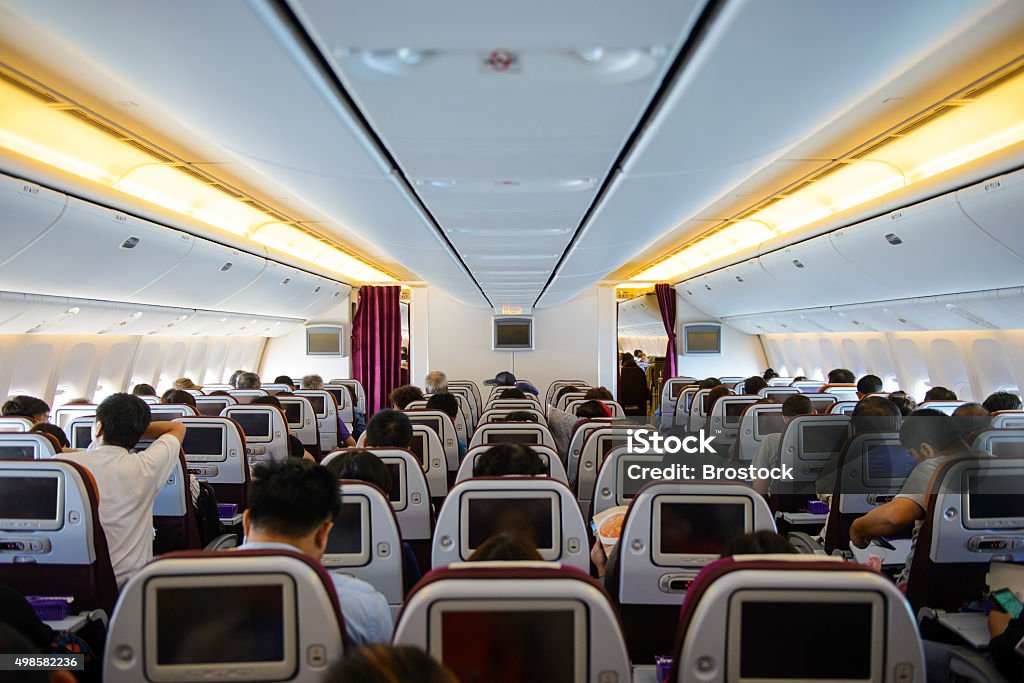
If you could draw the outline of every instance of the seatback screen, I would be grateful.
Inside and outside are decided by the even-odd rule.
[[[469,498],[467,508],[463,514],[468,515],[468,547],[472,550],[477,548],[494,535],[505,532],[518,536],[540,550],[553,549],[553,502],[551,498],[503,498],[489,497],[487,498]]]
[[[847,424],[836,424],[824,425],[804,424],[802,430],[801,455],[809,456],[827,457],[832,454],[840,452],[847,438],[849,433]]]
[[[388,494],[391,502],[399,502],[401,499],[403,470],[402,466],[396,462],[386,462],[385,465],[388,469],[391,481],[391,488]]]
[[[326,397],[322,395],[307,395],[309,396],[302,396],[311,403],[313,410],[318,417],[326,417],[326,409],[325,405]],[[340,399],[337,399],[339,403],[340,405]]]
[[[41,521],[57,519],[58,501],[58,479],[54,477],[31,477],[5,476],[0,478],[0,520],[28,520]]]
[[[420,433],[414,433],[410,445],[410,449],[414,455],[419,461],[425,471],[428,465],[427,454],[428,449],[427,442],[427,438],[426,434]]]
[[[328,554],[359,554],[363,552],[362,542],[363,536],[363,505],[356,503],[344,503],[340,513],[336,518],[329,534],[326,552]]]
[[[73,436],[74,440],[73,447],[78,448],[86,448],[92,443],[92,424],[79,424],[74,426],[74,431]]]
[[[866,469],[869,481],[888,481],[897,482],[906,479],[917,464],[908,450],[899,444],[868,444],[866,455]]]
[[[726,425],[735,426],[739,424],[742,414],[750,404],[750,403],[735,401],[731,401],[724,404],[724,422]]]
[[[439,436],[437,437],[442,438],[442,431],[441,418],[434,416],[415,416],[417,415],[407,413],[412,424],[419,424],[427,427],[434,431]]]
[[[302,407],[299,402],[282,402],[282,406],[284,410],[287,421],[289,425],[302,425]]]
[[[762,437],[767,434],[776,433],[781,433],[785,423],[781,412],[762,411],[757,413],[756,430],[758,436]]]
[[[534,432],[512,432],[506,431],[488,430],[485,439],[484,443],[489,444],[534,444],[540,441],[539,436]]]
[[[219,425],[213,426],[191,425],[187,427],[182,446],[186,456],[195,455],[217,456],[223,454],[223,428]]]
[[[663,555],[719,555],[724,545],[735,537],[741,536],[746,532],[747,508],[741,503],[695,503],[674,502],[660,504],[660,537],[659,552]]]
[[[1024,475],[1000,476],[977,474],[968,477],[968,501],[969,517],[973,520],[1024,519],[1024,495],[1020,495],[1024,488]]]
[[[247,438],[260,439],[269,439],[271,435],[271,414],[264,412],[257,413],[245,412],[237,412],[230,415],[232,419],[238,423]]]
[[[230,402],[226,401],[197,401],[197,410],[201,415],[208,416],[219,416]]]

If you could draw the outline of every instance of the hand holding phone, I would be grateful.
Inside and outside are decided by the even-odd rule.
[[[994,603],[1003,611],[1009,614],[1013,618],[1019,617],[1024,610],[1024,606],[1013,591],[1008,588],[1001,588],[991,593],[991,597]]]

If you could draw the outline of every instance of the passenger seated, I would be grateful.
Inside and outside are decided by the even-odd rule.
[[[432,410],[439,410],[448,415],[454,426],[459,413],[459,405],[458,400],[453,394],[445,392],[432,393],[427,401],[426,408]],[[466,455],[467,449],[467,443],[462,439],[457,439],[458,449],[458,455],[460,460]]]
[[[472,562],[495,561],[543,561],[542,557],[533,546],[519,535],[506,532],[501,532],[489,538],[473,552],[467,561]]]
[[[1002,411],[1018,411],[1022,409],[1022,401],[1019,395],[1004,391],[998,391],[989,395],[981,405],[990,413],[994,413]]]
[[[423,392],[416,386],[407,384],[397,388],[390,394],[389,399],[393,406],[397,410],[405,410],[409,403],[415,401],[424,400]]]
[[[369,447],[395,447],[409,449],[411,445],[413,434],[412,424],[407,415],[398,410],[389,410],[385,409],[376,413],[367,425],[365,444]]]
[[[517,387],[513,387],[502,390],[499,395],[499,399],[527,399],[525,392]]]
[[[425,378],[424,388],[426,394],[445,393],[448,391],[447,386],[447,376],[444,372],[438,371],[430,371]]]
[[[46,422],[36,423],[29,431],[46,434],[52,437],[59,446],[58,452],[63,452],[70,449],[70,442],[65,432],[59,426]]]
[[[856,378],[854,374],[851,370],[844,368],[837,368],[830,370],[827,376],[827,384],[853,384],[856,382]]]
[[[321,376],[316,374],[304,375],[300,380],[300,388],[303,390],[324,390],[324,382]]]
[[[495,445],[479,456],[474,464],[473,471],[473,477],[494,477],[515,475],[522,476],[548,475],[548,469],[536,452],[525,445],[507,443]]]
[[[280,375],[274,378],[274,384],[283,384],[293,388],[295,383],[291,377],[286,375]]]
[[[899,431],[902,415],[898,407],[886,398],[879,396],[868,396],[859,400],[851,415],[851,425],[852,435],[868,433],[893,433]],[[820,501],[828,503],[833,495],[836,483],[836,473],[839,466],[840,452],[834,452],[825,463],[814,485]]]
[[[239,379],[246,371],[239,369],[231,374],[228,380],[228,382],[232,387],[236,389],[240,388],[238,384]]]
[[[505,414],[504,422],[529,422],[538,423],[538,418],[534,413],[526,411],[513,411]]]
[[[721,381],[717,378],[712,377],[708,377],[701,381],[698,385],[698,389],[712,389],[716,387],[721,385]]]
[[[707,409],[706,414],[710,415],[715,403],[721,398],[725,396],[731,396],[735,394],[727,387],[722,384],[711,389],[708,394],[707,403]]]
[[[769,386],[767,381],[763,378],[758,376],[751,376],[744,381],[743,391],[744,395],[757,396],[759,391]]]
[[[356,443],[354,436],[362,433],[365,429],[366,424],[364,411],[359,407],[353,390],[350,386],[346,386],[351,396],[353,420],[353,428],[351,433],[341,416],[341,412],[339,409],[338,424],[338,439],[339,447],[354,447]],[[324,382],[322,377],[316,373],[303,376],[300,380],[300,386],[302,390],[313,390],[320,391],[324,390]]]
[[[770,380],[779,376],[777,372],[772,368],[767,368],[763,375],[763,378],[766,382]]]
[[[952,391],[945,387],[940,386],[936,386],[927,391],[924,397],[924,402],[933,401],[954,401],[958,400],[957,395]]]
[[[782,432],[765,434],[751,463],[752,468],[774,468],[779,466],[781,456],[780,451]],[[794,394],[786,398],[782,405],[783,420],[786,425],[798,416],[815,414],[811,401],[805,394]],[[771,478],[759,479],[753,480],[753,489],[763,496],[768,496],[771,492]]]
[[[169,389],[161,396],[160,401],[163,404],[182,404],[191,406],[193,408],[197,408],[197,403],[194,395],[185,390],[177,389]]]
[[[871,394],[883,392],[883,381],[878,376],[869,374],[862,377],[857,381],[857,389],[856,391],[858,398],[862,399]]]
[[[184,377],[175,380],[172,384],[173,389],[185,391],[201,391],[203,387],[194,383],[190,378]]]
[[[957,407],[952,414],[954,422],[968,445],[973,444],[975,437],[982,432],[991,428],[991,413],[984,407],[977,403],[966,403]]]
[[[374,645],[363,647],[346,656],[330,668],[323,679],[324,683],[460,683],[448,668],[439,663],[435,659],[418,648],[407,646]]]
[[[942,465],[958,458],[971,456],[971,452],[951,417],[933,409],[922,409],[915,412],[904,420],[900,430],[900,441],[918,463],[906,480],[899,494],[891,501],[880,506],[854,521],[850,529],[851,544],[862,549],[867,547],[873,539],[896,535],[913,529],[911,552],[907,559],[906,568],[910,567],[918,533],[927,509],[927,498],[929,483],[933,474]],[[906,580],[906,570],[899,579]]]
[[[904,417],[909,415],[917,409],[917,402],[903,390],[893,392],[888,395],[889,400],[893,402],[897,406]]]
[[[330,471],[312,462],[291,459],[277,466],[260,465],[256,468],[249,490],[248,508],[243,512],[242,522],[245,539],[239,550],[287,550],[303,553],[318,561],[322,559],[334,521],[341,511],[341,499],[337,479]],[[344,574],[329,572],[335,588],[349,637],[354,644],[385,643],[390,641],[393,625],[390,609],[384,596],[366,582]]]
[[[615,400],[610,391],[602,386],[589,389],[585,392],[584,399],[589,400],[611,401]]]
[[[287,418],[284,421],[287,432],[289,458],[310,460],[314,462],[316,461],[312,454],[305,450],[304,446],[298,438],[292,434],[290,428],[287,423]],[[249,405],[270,405],[276,407],[284,413],[283,407],[279,399],[275,396],[260,396],[254,398]]]
[[[237,378],[235,386],[240,390],[253,390],[261,388],[261,381],[259,375],[253,372],[242,372]]]
[[[44,401],[36,397],[24,395],[17,395],[10,398],[0,406],[0,415],[7,417],[24,417],[36,424],[49,421],[50,406]]]
[[[989,631],[992,637],[989,644],[988,652],[992,662],[1000,673],[1009,681],[1019,681],[1024,680],[1024,658],[1016,648],[1024,637],[1024,614],[1013,619],[1009,613],[994,610],[988,614],[988,621]]]
[[[131,394],[137,396],[157,396],[157,393],[155,389],[152,385],[145,383],[137,383],[132,389]]]
[[[94,478],[97,487],[99,519],[107,538],[111,562],[119,589],[135,573],[153,558],[153,529],[152,508],[157,495],[179,460],[186,426],[179,422],[151,422],[151,408],[139,397],[119,392],[107,398],[97,407],[91,443],[89,449],[64,453],[64,458],[84,466]],[[130,451],[140,440],[153,440],[152,445],[137,454]]]

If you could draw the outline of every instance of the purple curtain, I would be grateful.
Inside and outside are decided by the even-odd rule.
[[[676,309],[676,296],[674,288],[667,284],[657,284],[655,290],[662,319],[668,338],[663,376],[666,380],[676,376],[676,338],[675,331]]]
[[[367,419],[378,410],[389,407],[388,396],[399,385],[401,336],[400,295],[400,286],[362,286],[359,291],[358,304],[352,327],[352,361],[354,378],[360,381],[364,387],[367,399]]]

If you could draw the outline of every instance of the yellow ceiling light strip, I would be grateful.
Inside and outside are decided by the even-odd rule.
[[[930,114],[920,123],[912,123],[893,134],[889,140],[844,159],[812,180],[738,221],[730,222],[687,245],[678,252],[629,278],[640,281],[672,281],[701,266],[737,253],[780,235],[785,234],[963,165],[1024,140],[1024,74],[1019,74],[979,94],[976,99],[955,101],[939,115]]]
[[[8,74],[0,72],[0,147],[132,196],[287,254],[357,282],[395,281],[391,276],[352,256],[326,240],[246,201],[246,197],[196,170],[155,150],[147,151],[121,132],[89,117],[80,110]]]

